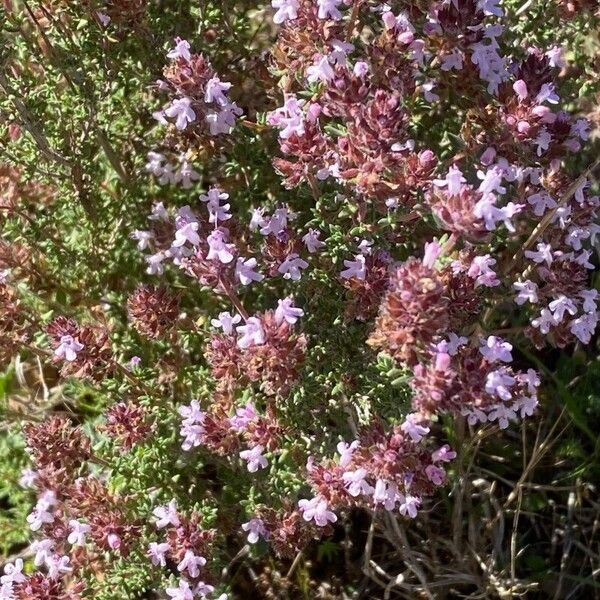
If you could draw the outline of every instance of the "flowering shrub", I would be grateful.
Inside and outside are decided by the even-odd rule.
[[[371,553],[376,522],[405,549],[404,527],[417,527],[460,482],[468,447],[488,435],[500,440],[540,419],[548,353],[578,350],[594,341],[599,317],[593,276],[600,201],[595,184],[592,127],[572,104],[567,47],[529,38],[513,5],[491,0],[380,2],[368,0],[275,0],[269,5],[242,0],[182,8],[178,16],[142,0],[4,6],[7,35],[15,49],[4,52],[2,140],[5,148],[0,253],[0,359],[7,374],[19,371],[20,387],[32,386],[31,405],[6,406],[11,440],[21,440],[19,487],[31,536],[27,552],[4,566],[0,599],[143,598],[150,590],[176,600],[238,597],[231,566],[242,558],[296,562],[318,544],[320,549],[363,514],[371,520],[367,547]],[[556,3],[552,10],[561,27],[582,12],[594,23],[595,3]],[[405,580],[382,581],[367,557],[363,572],[388,591]],[[406,561],[413,578],[428,590],[419,566]],[[40,380],[28,383],[23,364],[38,368]]]

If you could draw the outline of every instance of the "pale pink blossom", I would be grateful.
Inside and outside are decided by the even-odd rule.
[[[156,528],[161,529],[170,525],[177,527],[180,525],[180,520],[177,511],[176,499],[172,499],[168,505],[160,506],[153,510],[153,514],[156,518]]]
[[[150,558],[153,565],[156,566],[166,567],[166,554],[170,549],[170,545],[167,543],[161,543],[153,542],[149,544],[149,545],[147,554]]]
[[[317,496],[309,500],[305,499],[300,500],[298,504],[299,508],[303,515],[304,520],[308,522],[309,521],[314,520],[315,524],[321,527],[327,526],[330,523],[335,523],[337,520],[337,516],[330,509],[327,500],[320,496]]]
[[[264,280],[264,275],[254,270],[256,268],[257,262],[255,258],[246,259],[243,257],[238,257],[235,268],[235,275],[242,285],[248,285],[254,281],[258,282]]]
[[[344,260],[344,265],[346,269],[341,271],[340,276],[345,279],[356,278],[360,280],[364,280],[366,276],[366,262],[365,258],[362,254],[354,255],[354,260]]]
[[[241,336],[238,340],[237,344],[240,348],[245,349],[255,345],[260,345],[265,343],[265,334],[260,320],[256,317],[250,317],[244,325],[237,326],[236,329]]]
[[[173,59],[182,58],[189,62],[191,59],[190,44],[185,40],[181,38],[177,37],[175,40],[175,47],[168,52],[167,57]]]
[[[229,335],[233,333],[234,326],[241,321],[241,317],[238,313],[232,316],[229,312],[220,312],[217,319],[211,319],[211,323],[214,327],[222,329],[225,335]]]
[[[278,305],[275,311],[275,319],[278,325],[285,321],[292,325],[296,323],[298,319],[304,315],[304,311],[300,308],[294,306],[294,302],[293,297],[289,296],[285,298],[278,300]]]
[[[179,572],[187,571],[188,575],[193,578],[199,577],[200,572],[200,568],[204,566],[207,562],[204,557],[195,555],[193,551],[188,549],[185,553],[183,558],[177,566]]]
[[[252,544],[256,544],[260,537],[266,538],[268,533],[266,528],[262,519],[258,518],[254,518],[249,521],[241,525],[242,529],[248,533],[247,539],[248,543]]]
[[[191,107],[191,99],[187,97],[173,100],[171,105],[166,110],[165,108],[164,113],[167,117],[174,118],[177,129],[182,130],[186,129],[187,125],[195,121],[197,115]]]
[[[260,469],[266,468],[268,465],[268,461],[263,455],[264,447],[261,445],[257,445],[250,449],[242,451],[238,455],[247,462],[247,468],[249,472],[253,473]]]
[[[80,343],[78,339],[74,338],[70,335],[65,335],[60,338],[60,345],[55,349],[54,354],[57,358],[72,362],[76,360],[78,353],[84,349],[84,345]]]

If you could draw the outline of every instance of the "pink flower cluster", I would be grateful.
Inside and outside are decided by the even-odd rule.
[[[165,590],[167,596],[174,600],[193,600],[194,598],[211,596],[215,589],[212,583],[214,579],[207,564],[213,541],[216,532],[212,530],[206,530],[201,527],[202,518],[196,512],[189,516],[178,513],[176,500],[172,500],[166,505],[157,507],[153,511],[157,531],[162,531],[164,541],[150,542],[146,553],[155,567],[165,567],[168,560],[173,562],[180,578],[176,586],[170,587]],[[216,600],[226,600],[227,596],[223,594]]]
[[[227,95],[233,84],[221,80],[204,56],[192,53],[189,42],[177,37],[175,46],[167,55],[172,63],[164,69],[164,79],[157,82],[158,89],[167,92],[171,95],[170,104],[153,115],[158,122],[164,125],[174,124],[177,130],[184,131],[190,126],[206,129],[211,137],[231,133],[237,119],[243,112]]]

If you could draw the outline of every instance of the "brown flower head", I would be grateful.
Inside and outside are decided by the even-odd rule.
[[[175,328],[179,314],[179,297],[171,294],[163,287],[142,285],[128,298],[127,305],[129,317],[135,328],[142,335],[154,339],[165,336]]]
[[[102,429],[107,436],[115,440],[116,444],[122,447],[124,451],[130,450],[138,444],[142,443],[149,438],[152,431],[152,427],[148,422],[148,416],[145,408],[132,402],[122,402],[112,406],[107,412],[106,417],[106,423]]]
[[[293,334],[293,327],[286,321],[278,322],[273,311],[267,311],[261,319],[265,340],[263,344],[254,345],[244,349],[241,355],[241,370],[250,381],[260,382],[261,388],[266,394],[284,396],[299,377],[299,370],[305,359],[307,341],[305,335]]]
[[[61,580],[56,579],[52,579],[41,573],[34,573],[21,583],[14,584],[13,591],[15,600],[81,600],[81,593],[86,585],[82,582],[78,582],[73,585],[67,590]]]
[[[69,420],[60,416],[55,416],[50,418],[42,424],[28,423],[24,426],[24,431],[28,449],[38,469],[64,469],[69,472],[74,472],[79,466],[91,457],[91,447],[90,440],[85,436],[80,427],[73,426]]]
[[[427,349],[437,334],[447,329],[449,321],[448,312],[448,300],[445,294],[445,286],[438,272],[423,265],[421,261],[411,258],[398,268],[391,277],[390,288],[384,298],[374,330],[368,342],[373,347],[387,352],[399,361],[411,364],[416,364],[418,355]]]
[[[9,286],[4,283],[0,283],[0,365],[8,364],[21,347],[29,338],[31,334],[31,328],[28,322],[26,314],[14,290]]]
[[[391,276],[389,272],[391,261],[390,257],[386,252],[378,251],[366,257],[365,262],[365,279],[354,277],[344,280],[344,287],[348,289],[349,300],[346,306],[345,313],[347,319],[355,319],[363,321],[368,321],[376,315],[382,299],[388,288]]]

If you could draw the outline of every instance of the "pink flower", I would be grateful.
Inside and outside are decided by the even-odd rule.
[[[195,555],[192,550],[187,550],[182,560],[177,566],[178,571],[182,572],[187,570],[189,576],[193,578],[198,577],[200,572],[200,568],[204,566],[207,562],[204,557]]]
[[[268,461],[262,454],[265,448],[261,445],[257,445],[252,448],[248,450],[242,451],[239,453],[240,459],[241,458],[247,462],[247,467],[248,471],[252,473],[256,472],[260,468],[266,468],[268,465]]]
[[[26,488],[33,488],[36,482],[38,475],[36,471],[28,468],[26,468],[21,471],[21,476],[19,480],[19,486]]]
[[[377,479],[373,493],[373,501],[375,505],[382,504],[386,510],[391,511],[395,508],[399,496],[397,488],[395,484],[386,482],[385,480]]]
[[[401,515],[410,517],[414,519],[417,515],[417,510],[421,503],[420,498],[415,496],[409,495],[403,496],[405,495],[400,494],[399,501],[399,511]]]
[[[422,84],[423,95],[426,102],[431,102],[429,103],[435,102],[440,100],[440,96],[432,91],[435,89],[436,85],[434,81],[428,80]]]
[[[339,20],[343,17],[341,13],[337,8],[342,2],[342,0],[317,0],[318,10],[318,18],[325,19],[330,18],[334,20]]]
[[[452,52],[443,56],[440,68],[444,71],[449,71],[453,69],[458,71],[463,68],[463,55],[458,49],[454,49]]]
[[[536,104],[542,104],[546,101],[551,104],[557,104],[560,99],[555,92],[554,84],[550,83],[543,83],[536,98]]]
[[[354,256],[354,260],[344,260],[344,266],[347,267],[345,270],[341,271],[340,276],[345,279],[356,278],[360,280],[364,280],[366,276],[366,261],[365,257],[361,254]]]
[[[208,190],[207,194],[199,196],[200,200],[207,203],[207,207],[209,214],[209,222],[215,224],[216,227],[219,221],[225,221],[231,219],[232,215],[228,212],[230,208],[230,204],[228,203],[221,205],[221,201],[225,201],[229,198],[228,194],[223,192],[218,188],[215,187]]]
[[[512,405],[512,410],[516,411],[520,411],[521,419],[533,415],[539,403],[536,396],[523,396]]]
[[[89,525],[80,522],[76,520],[70,520],[69,525],[71,532],[68,537],[67,540],[69,543],[75,546],[85,546],[86,542],[86,537],[91,529]]]
[[[278,268],[279,273],[283,274],[284,279],[289,279],[293,281],[299,281],[301,277],[301,270],[308,267],[308,263],[299,257],[299,255],[295,253],[291,253]]]
[[[538,264],[545,262],[549,267],[553,261],[553,255],[551,245],[541,242],[537,244],[537,251],[533,251],[529,250],[525,251],[524,255]]]
[[[506,187],[502,186],[503,172],[498,166],[492,166],[494,167],[488,168],[486,172],[480,171],[477,172],[477,176],[481,181],[478,190],[484,194],[491,193],[506,194]]]
[[[533,281],[527,280],[523,282],[515,282],[512,287],[518,292],[515,298],[515,303],[522,306],[525,302],[536,303],[538,302],[538,286]]]
[[[47,565],[54,556],[55,544],[54,540],[48,539],[43,539],[38,541],[34,541],[31,545],[31,551],[35,554],[34,561],[34,565],[37,567]]]
[[[519,205],[509,202],[505,207],[499,208],[496,205],[497,199],[495,195],[491,193],[485,193],[475,206],[473,211],[475,216],[483,219],[487,230],[491,231],[495,230],[498,222],[503,222],[508,231],[515,232],[515,229],[511,221],[512,217],[520,212],[525,205]]]
[[[432,460],[435,462],[450,462],[455,459],[457,455],[456,452],[451,449],[447,443],[432,453]]]
[[[369,72],[369,66],[367,62],[361,61],[357,61],[353,68],[353,75],[359,78],[364,78]]]
[[[178,37],[174,39],[176,44],[173,49],[168,52],[167,57],[173,59],[182,58],[189,62],[191,59],[190,44],[185,40]]]
[[[258,417],[255,407],[252,403],[248,402],[244,407],[236,409],[236,415],[230,418],[229,421],[231,425],[231,428],[238,432],[243,432],[251,422],[256,421]]]
[[[459,348],[467,344],[468,338],[463,336],[459,336],[452,332],[448,332],[448,341],[444,341],[437,345],[437,349],[441,352],[445,352],[451,356],[455,356],[458,352]],[[440,346],[441,344],[445,344],[441,347]]]
[[[110,533],[107,537],[107,542],[108,544],[111,549],[115,550],[119,549],[122,543],[121,537],[118,534],[114,533]]]
[[[170,545],[167,543],[159,543],[153,542],[149,544],[149,545],[147,554],[150,558],[153,565],[162,567],[166,566],[166,555],[170,548]]]
[[[509,426],[509,421],[516,421],[517,417],[515,411],[510,407],[504,404],[498,404],[493,407],[493,410],[488,413],[488,418],[490,422],[497,421],[500,428],[505,429]]]
[[[576,314],[578,309],[575,303],[570,299],[564,295],[560,295],[557,299],[551,301],[548,307],[553,314],[555,324],[561,323],[564,318],[565,312],[568,312],[572,316]]]
[[[542,192],[530,195],[527,199],[528,203],[533,206],[533,211],[536,216],[540,217],[545,213],[547,209],[553,209],[557,207],[557,203],[547,192],[543,191]]]
[[[138,241],[137,248],[140,250],[144,250],[150,247],[150,242],[154,240],[155,236],[151,231],[138,230],[136,229],[131,233],[130,237]]]
[[[234,102],[230,102],[226,105],[222,106],[220,110],[207,113],[205,120],[209,127],[210,134],[214,136],[222,134],[229,134],[235,126],[236,118],[242,115],[243,111]]]
[[[110,16],[106,14],[99,11],[96,11],[95,13],[99,20],[101,24],[105,27],[106,27],[110,24],[111,20]],[[2,598],[1,594],[0,598]]]
[[[18,558],[12,563],[7,563],[4,568],[4,574],[0,578],[0,583],[4,584],[8,584],[21,583],[26,581],[26,577],[22,574],[23,566],[23,559]]]
[[[466,180],[459,168],[454,165],[452,165],[444,179],[436,179],[432,182],[438,187],[443,187],[447,188],[448,195],[453,196],[459,194]]]
[[[497,396],[503,400],[511,400],[512,395],[509,389],[516,383],[515,378],[509,374],[507,370],[502,368],[489,372],[486,378],[485,389],[487,393]]]
[[[292,325],[296,323],[298,319],[304,315],[304,311],[300,308],[294,306],[294,301],[292,297],[288,296],[282,300],[278,300],[278,305],[275,311],[275,319],[278,324],[280,324],[284,321]]]
[[[537,147],[537,155],[540,156],[549,149],[550,144],[552,140],[552,135],[543,127],[538,135],[534,140],[534,143]]]
[[[271,4],[273,8],[278,9],[273,18],[274,23],[280,24],[288,20],[293,20],[297,18],[298,14],[299,4],[298,0],[272,0]]]
[[[178,413],[187,421],[192,422],[196,422],[200,423],[204,422],[205,417],[205,413],[201,409],[198,400],[192,400],[189,406],[182,406],[178,409]]]
[[[539,317],[535,318],[531,322],[532,327],[539,329],[541,333],[545,335],[549,332],[552,327],[556,325],[554,317],[548,309],[544,308],[541,312]]]
[[[366,469],[362,468],[357,469],[357,470],[345,472],[342,477],[349,494],[354,497],[361,495],[371,496],[374,492],[374,489],[365,479],[368,473]]]
[[[176,588],[168,588],[165,590],[167,595],[173,600],[194,600],[194,591],[190,586],[188,582],[182,579],[179,583],[179,586]]]
[[[327,83],[333,80],[335,76],[335,74],[327,56],[322,56],[317,59],[315,63],[307,68],[306,73],[308,83],[315,83],[319,81]]]
[[[267,220],[265,225],[260,230],[261,235],[267,235],[272,234],[276,236],[283,232],[287,227],[288,221],[292,219],[295,215],[289,211],[286,207],[282,207],[275,210],[272,216]]]
[[[204,441],[205,430],[202,424],[196,422],[184,421],[180,429],[180,434],[184,439],[181,446],[184,451],[188,451],[201,445]]]
[[[319,230],[309,229],[308,233],[305,234],[302,239],[309,253],[314,253],[318,251],[322,247],[326,244],[319,240],[321,233]]]
[[[26,519],[29,524],[32,531],[37,531],[45,524],[49,524],[54,522],[54,516],[46,509],[36,507],[27,517]]]
[[[598,323],[598,313],[592,313],[590,314],[586,314],[573,320],[569,328],[572,333],[584,344],[588,344],[589,343]]]
[[[358,440],[354,440],[351,444],[347,444],[346,442],[342,441],[337,444],[337,450],[340,456],[339,462],[340,466],[345,467],[351,462],[354,451],[360,446],[360,442]]]
[[[229,244],[224,241],[224,235],[222,231],[218,230],[215,230],[208,236],[207,241],[209,245],[209,251],[207,255],[207,260],[212,260],[216,259],[223,264],[228,264],[233,260],[234,256],[232,252],[235,248],[234,244]]]
[[[225,335],[229,335],[233,333],[234,326],[241,321],[241,316],[237,314],[233,316],[228,312],[220,312],[217,319],[211,319],[211,323],[214,327],[222,329]]]
[[[598,296],[598,292],[595,288],[590,290],[582,290],[578,295],[584,300],[583,305],[583,310],[588,313],[594,313],[597,311],[597,307],[596,300]]]
[[[309,500],[305,499],[300,500],[298,504],[300,510],[303,514],[304,520],[308,522],[314,520],[315,524],[321,527],[325,527],[330,523],[335,523],[337,520],[337,516],[329,508],[327,500],[320,496],[317,496]]]
[[[423,260],[423,265],[430,268],[433,268],[437,259],[440,255],[442,251],[442,246],[435,240],[432,242],[425,244],[425,248]]]
[[[444,483],[446,474],[444,469],[438,467],[434,465],[428,465],[425,469],[426,477],[435,485],[441,485]]]
[[[242,285],[248,285],[254,281],[258,282],[264,280],[264,275],[261,274],[254,270],[257,264],[256,258],[245,259],[244,257],[238,257],[235,268],[235,275]]]
[[[200,237],[197,232],[199,228],[199,224],[196,222],[190,222],[185,224],[176,231],[175,236],[175,240],[171,245],[176,248],[181,247],[187,242],[197,247],[200,243]]]
[[[249,223],[249,229],[252,231],[256,231],[256,230],[266,226],[267,222],[264,217],[264,208],[253,208],[251,219]]]
[[[566,65],[566,61],[564,56],[564,52],[562,48],[558,46],[553,46],[544,54],[548,57],[550,66],[553,67],[562,68]]]
[[[304,116],[302,108],[305,103],[304,100],[298,100],[294,94],[287,95],[283,106],[270,113],[267,120],[270,125],[278,127],[280,131],[279,137],[284,140],[289,138],[294,134],[299,136],[303,135],[305,131],[304,126]]]
[[[164,267],[162,264],[166,257],[163,252],[159,252],[155,254],[145,258],[148,265],[146,272],[152,275],[161,275],[164,271]]]
[[[513,89],[519,98],[519,100],[523,100],[527,98],[528,94],[528,90],[527,87],[526,82],[520,79],[513,83]]]
[[[56,555],[50,559],[47,564],[48,572],[48,577],[51,579],[56,579],[60,578],[64,574],[72,572],[72,568],[70,565],[70,558],[66,556],[57,557]]]
[[[181,163],[179,170],[174,174],[174,183],[180,183],[183,189],[190,189],[193,185],[194,182],[200,180],[200,174],[194,170],[192,166],[188,161],[184,159]]]
[[[262,520],[258,518],[254,518],[249,521],[242,524],[242,529],[248,533],[247,539],[248,543],[253,544],[257,543],[260,537],[266,538],[268,532],[267,531]]]
[[[156,525],[157,529],[161,529],[169,525],[177,527],[181,524],[179,518],[177,511],[176,500],[172,499],[168,505],[156,507],[153,511],[153,515],[157,518]]]
[[[218,105],[224,106],[228,104],[229,100],[225,94],[232,86],[232,84],[228,82],[221,82],[218,76],[214,76],[206,83],[204,100],[208,103],[216,102]]]
[[[203,425],[205,418],[205,414],[201,409],[197,400],[193,400],[189,406],[183,406],[178,409],[179,414],[183,417],[182,425],[180,429],[180,435],[185,439],[182,443],[182,450],[188,451],[195,447],[199,446],[203,443],[205,431]]]
[[[407,416],[401,426],[401,430],[405,433],[409,435],[414,442],[418,443],[423,437],[429,433],[430,428],[421,424],[424,420],[418,413],[412,413]]]
[[[248,348],[254,345],[262,345],[265,341],[265,334],[260,319],[251,316],[244,325],[237,326],[236,329],[241,336],[238,340],[237,345],[243,349]]]
[[[60,337],[60,344],[55,350],[54,355],[58,358],[71,362],[76,361],[78,352],[83,351],[84,345],[70,335],[65,335]]]
[[[512,358],[511,351],[513,347],[510,343],[506,342],[501,338],[494,336],[489,336],[480,348],[480,352],[485,358],[491,362],[501,361],[504,362],[512,362]]]
[[[163,113],[168,117],[176,119],[175,125],[180,130],[184,130],[188,124],[194,122],[196,118],[196,114],[191,107],[191,99],[187,97],[173,100],[171,105]]]
[[[488,147],[483,153],[480,158],[481,163],[485,166],[489,166],[493,161],[496,156],[497,153],[495,148],[493,147]]]

